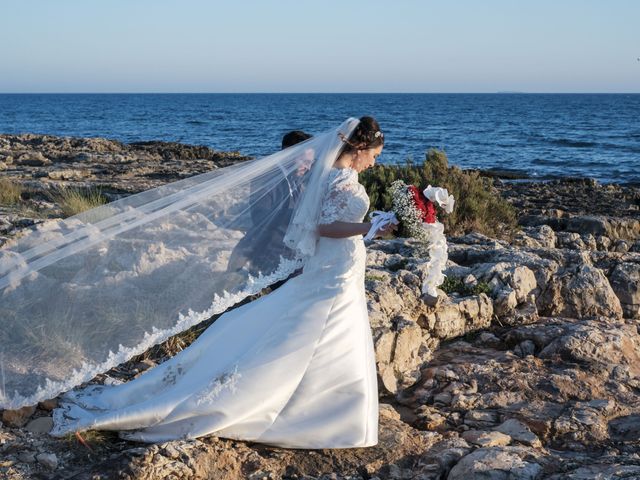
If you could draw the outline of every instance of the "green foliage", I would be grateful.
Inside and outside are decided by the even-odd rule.
[[[0,178],[0,205],[13,205],[19,203],[21,199],[21,195],[23,190],[21,185],[7,178]]]
[[[396,272],[407,267],[408,263],[409,260],[407,258],[403,258],[399,260],[398,261],[391,264],[387,265],[387,270],[391,271],[392,272]]]
[[[492,293],[492,289],[490,285],[486,282],[482,281],[480,281],[472,288],[473,294],[478,294],[483,293],[487,295],[489,295]]]
[[[381,281],[385,279],[385,277],[381,275],[369,274],[365,274],[365,281]]]
[[[466,286],[461,278],[448,276],[439,288],[446,292],[447,294],[454,293],[458,293],[463,296],[478,295],[481,293],[490,294],[491,288],[487,282],[479,282],[473,287]]]
[[[51,194],[51,199],[59,205],[65,217],[69,217],[93,208],[98,207],[107,203],[107,199],[103,196],[99,190],[90,190],[84,191],[73,188],[60,188]]]
[[[455,198],[456,204],[453,212],[448,215],[438,209],[438,218],[445,226],[446,234],[457,235],[475,231],[489,236],[502,237],[510,235],[516,226],[516,213],[514,207],[501,197],[494,188],[492,179],[480,176],[478,172],[464,171],[456,167],[449,167],[445,152],[430,148],[422,165],[407,162],[401,165],[377,165],[361,174],[360,181],[365,187],[370,198],[372,210],[390,210],[392,203],[388,189],[392,182],[399,179],[423,189],[429,185],[446,188]]]

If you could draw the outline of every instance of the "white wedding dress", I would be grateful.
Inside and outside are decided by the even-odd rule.
[[[118,430],[123,438],[147,442],[188,439],[210,434],[221,437],[258,442],[290,448],[344,448],[376,445],[378,436],[378,394],[373,344],[365,300],[364,279],[366,253],[362,236],[338,239],[319,237],[314,257],[307,262],[301,275],[291,279],[274,292],[224,314],[209,327],[190,347],[131,381],[120,385],[94,386],[67,393],[55,413],[52,435],[61,436],[69,432],[92,429]],[[368,209],[369,200],[353,169],[334,169],[330,171],[320,222],[325,224],[336,221],[361,222]]]

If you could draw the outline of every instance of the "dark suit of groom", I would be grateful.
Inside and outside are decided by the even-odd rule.
[[[267,189],[264,185],[274,184],[262,178],[259,182],[252,182],[250,196],[252,225],[233,250],[228,264],[227,271],[237,271],[241,269],[248,269],[252,275],[257,275],[259,271],[265,274],[272,273],[278,266],[280,259],[280,255],[287,257],[290,251],[284,244],[283,240],[301,193],[301,186],[304,182],[307,173],[305,169],[299,169],[289,174],[282,170],[273,173],[275,186]],[[312,137],[304,132],[295,131],[289,133],[283,137],[282,145],[283,149],[290,147]]]

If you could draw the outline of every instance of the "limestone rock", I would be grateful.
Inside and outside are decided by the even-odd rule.
[[[640,438],[640,415],[636,414],[632,415],[628,415],[615,418],[610,421],[608,425],[610,435],[613,440],[626,442],[625,441],[637,442]]]
[[[137,449],[125,469],[124,478],[135,478],[141,480],[153,480],[161,478],[214,478],[218,480],[233,480],[241,478],[259,479],[264,478],[327,478],[337,471],[335,478],[358,478],[364,468],[368,477],[390,478],[389,471],[411,472],[420,470],[416,458],[442,438],[439,434],[418,431],[399,420],[397,414],[390,412],[390,407],[381,406],[379,444],[370,448],[325,450],[303,450],[275,448],[257,444],[220,439],[213,437],[187,441],[174,441]]]
[[[613,251],[621,253],[625,253],[630,251],[631,247],[630,243],[624,240],[621,239],[616,241],[611,249]]]
[[[554,230],[547,225],[537,225],[539,226],[525,227],[520,231],[516,233],[513,244],[518,246],[534,248],[555,248],[557,239]]]
[[[519,356],[524,358],[528,355],[535,355],[535,344],[530,340],[525,340],[520,343],[514,348],[514,352]]]
[[[583,240],[580,234],[576,232],[571,232],[564,231],[560,232],[557,232],[556,236],[557,238],[557,244],[558,248],[562,248],[576,250],[588,250],[587,246]]]
[[[494,334],[490,332],[482,331],[478,336],[473,343],[480,346],[484,346],[492,348],[497,348],[502,345],[502,340]]]
[[[28,420],[35,411],[35,407],[31,406],[27,406],[16,410],[4,410],[2,414],[2,422],[12,427],[20,427],[26,424]]]
[[[375,348],[378,371],[384,387],[390,392],[396,392],[398,388],[413,385],[419,376],[419,368],[431,353],[424,349],[422,328],[415,322],[402,316],[396,319],[394,328],[381,332],[375,342]]]
[[[555,436],[559,440],[569,443],[578,441],[585,444],[597,442],[604,442],[608,440],[607,424],[605,418],[599,410],[583,405],[577,405],[568,409],[554,421]]]
[[[424,321],[429,327],[433,329],[433,336],[439,339],[445,339],[454,338],[475,330],[486,328],[490,325],[493,313],[493,304],[490,299],[486,294],[482,294],[475,296],[456,299],[450,299],[439,306],[435,311],[427,313]]]
[[[32,463],[36,462],[36,455],[34,452],[30,451],[23,451],[18,454],[18,459],[20,462],[27,463]]]
[[[51,171],[47,173],[48,178],[55,180],[79,180],[87,177],[90,173],[85,170],[62,169]]]
[[[423,453],[420,463],[423,466],[424,478],[437,480],[443,478],[446,473],[466,455],[472,450],[464,439],[457,437],[449,438],[437,443],[431,448]]]
[[[32,152],[23,154],[18,157],[15,163],[22,166],[30,166],[34,167],[47,165],[52,162],[47,158],[40,152],[36,152]]]
[[[575,269],[569,269],[551,281],[546,290],[537,302],[542,314],[549,316],[561,316],[573,318],[579,318],[601,316],[616,318],[622,318],[623,314],[620,301],[612,289],[605,275],[600,269],[587,265],[582,265]]]
[[[97,138],[87,139],[25,134],[21,135],[2,135],[2,140],[7,142],[6,147],[0,147],[0,161],[7,165],[11,164],[20,179],[29,179],[35,191],[46,193],[50,186],[58,181],[77,188],[92,188],[99,187],[104,195],[120,195],[124,192],[135,193],[159,186],[172,180],[178,180],[195,174],[208,172],[220,166],[226,166],[248,159],[235,152],[218,152],[203,146],[194,146],[165,142],[143,142],[128,145],[116,141]]]
[[[521,447],[495,447],[491,448],[481,448],[462,458],[452,469],[447,478],[449,480],[467,480],[471,479],[478,480],[535,480],[542,471],[541,465],[535,461],[536,457],[531,450]]]
[[[494,429],[509,436],[514,440],[535,448],[540,448],[542,444],[538,437],[523,423],[515,419],[509,419]]]
[[[462,433],[461,437],[469,443],[481,447],[492,447],[509,445],[511,441],[511,437],[507,434],[497,431],[468,430]]]
[[[543,348],[539,355],[542,358],[551,358],[556,355],[572,361],[585,362],[594,365],[627,365],[636,375],[640,373],[640,338],[636,327],[631,325],[618,324],[602,321],[590,320],[577,323],[565,323],[562,327],[560,335]]]
[[[446,421],[446,417],[439,413],[437,409],[424,405],[419,408],[418,415],[418,421],[415,423],[428,430],[438,430],[445,425]]]
[[[640,478],[640,466],[636,465],[617,465],[603,464],[591,465],[580,467],[576,469],[547,477],[548,480],[589,480],[593,479],[622,480]]]
[[[25,428],[28,431],[34,433],[48,433],[53,426],[53,421],[52,417],[38,417],[27,424]]]
[[[42,453],[35,455],[38,462],[47,468],[51,470],[55,470],[58,466],[58,459],[56,455],[51,453]]]
[[[48,411],[50,411],[58,407],[58,401],[55,397],[54,399],[49,399],[39,402],[38,406],[42,409]]]
[[[626,318],[636,318],[640,317],[640,263],[621,262],[617,265],[609,278],[612,289],[618,298]]]
[[[464,419],[464,423],[470,427],[479,428],[494,427],[499,421],[499,416],[497,412],[491,411],[473,410],[469,410],[466,414]]]
[[[569,232],[581,235],[589,234],[596,238],[603,236],[613,240],[623,239],[624,240],[634,240],[640,237],[640,223],[637,219],[628,217],[618,218],[610,216],[616,214],[609,209],[607,216],[603,215],[584,215],[566,216],[555,218],[536,215],[521,217],[519,221],[523,225],[531,227],[544,224],[548,225],[556,232]]]

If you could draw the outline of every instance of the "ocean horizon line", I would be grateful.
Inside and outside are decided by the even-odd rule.
[[[453,164],[462,167],[483,168],[506,165],[530,172],[534,177],[557,176],[586,176],[613,183],[640,181],[638,166],[640,151],[640,123],[637,113],[640,106],[640,94],[602,93],[516,93],[512,90],[508,93],[354,93],[303,93],[253,92],[242,94],[226,92],[210,93],[185,92],[181,93],[33,93],[0,95],[0,132],[10,135],[27,133],[73,137],[102,137],[126,143],[156,140],[206,146],[221,151],[239,151],[248,156],[259,157],[271,154],[286,132],[297,129],[313,132],[325,131],[348,116],[372,113],[383,127],[388,140],[380,162],[390,164],[402,163],[406,158],[421,159],[429,148],[444,149]]]
[[[640,95],[640,92],[576,92],[564,91],[552,92],[518,91],[471,92],[380,92],[376,91],[368,92],[319,92],[314,91],[304,92],[273,92],[269,91],[251,92],[179,92],[160,91],[156,92],[151,91],[137,92],[132,91],[90,92],[0,92],[0,95]]]

